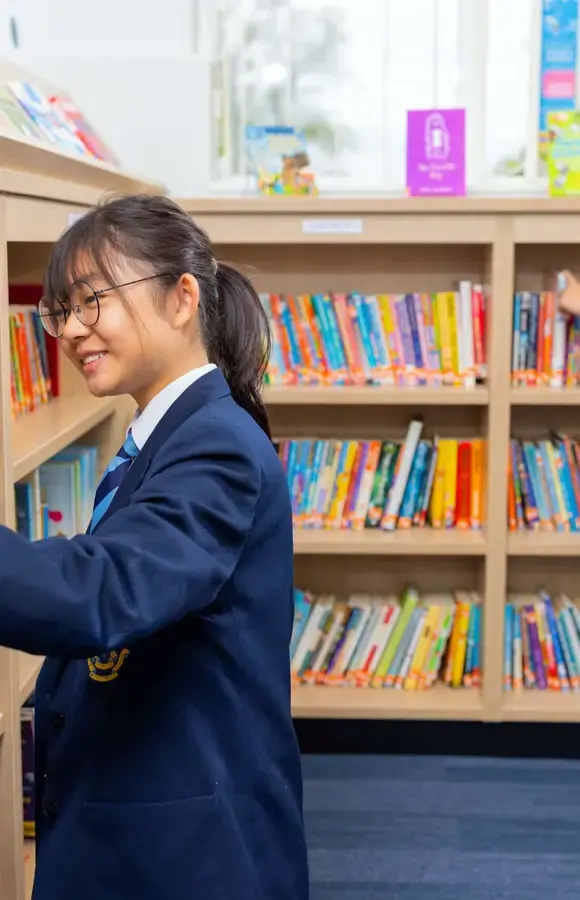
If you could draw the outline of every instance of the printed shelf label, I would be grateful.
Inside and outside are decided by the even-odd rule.
[[[304,219],[302,225],[302,230],[304,234],[363,234],[363,219],[357,219],[348,218],[338,219],[320,219]]]

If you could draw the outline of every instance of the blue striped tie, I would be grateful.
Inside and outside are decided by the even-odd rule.
[[[137,456],[139,451],[132,436],[131,430],[129,430],[125,442],[105,471],[97,488],[95,495],[92,518],[88,530],[92,532],[105,514],[133,460]]]

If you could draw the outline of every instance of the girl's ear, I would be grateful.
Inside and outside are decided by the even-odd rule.
[[[173,318],[175,327],[182,327],[188,323],[196,315],[199,305],[200,292],[198,280],[190,273],[186,273],[181,276],[174,289],[174,296]]]

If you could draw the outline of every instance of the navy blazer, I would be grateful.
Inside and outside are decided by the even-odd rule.
[[[37,866],[33,900],[308,900],[308,876],[303,824],[300,758],[290,711],[289,645],[293,616],[293,555],[290,499],[282,467],[268,438],[232,398],[219,369],[200,377],[175,401],[144,445],[94,534],[31,542],[6,527],[0,527],[0,644],[47,656],[36,687]]]

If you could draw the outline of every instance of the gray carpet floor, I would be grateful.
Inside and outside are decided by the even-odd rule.
[[[303,761],[305,814],[311,866],[311,900],[580,900],[580,761],[506,760],[475,758],[372,756],[305,756]]]

